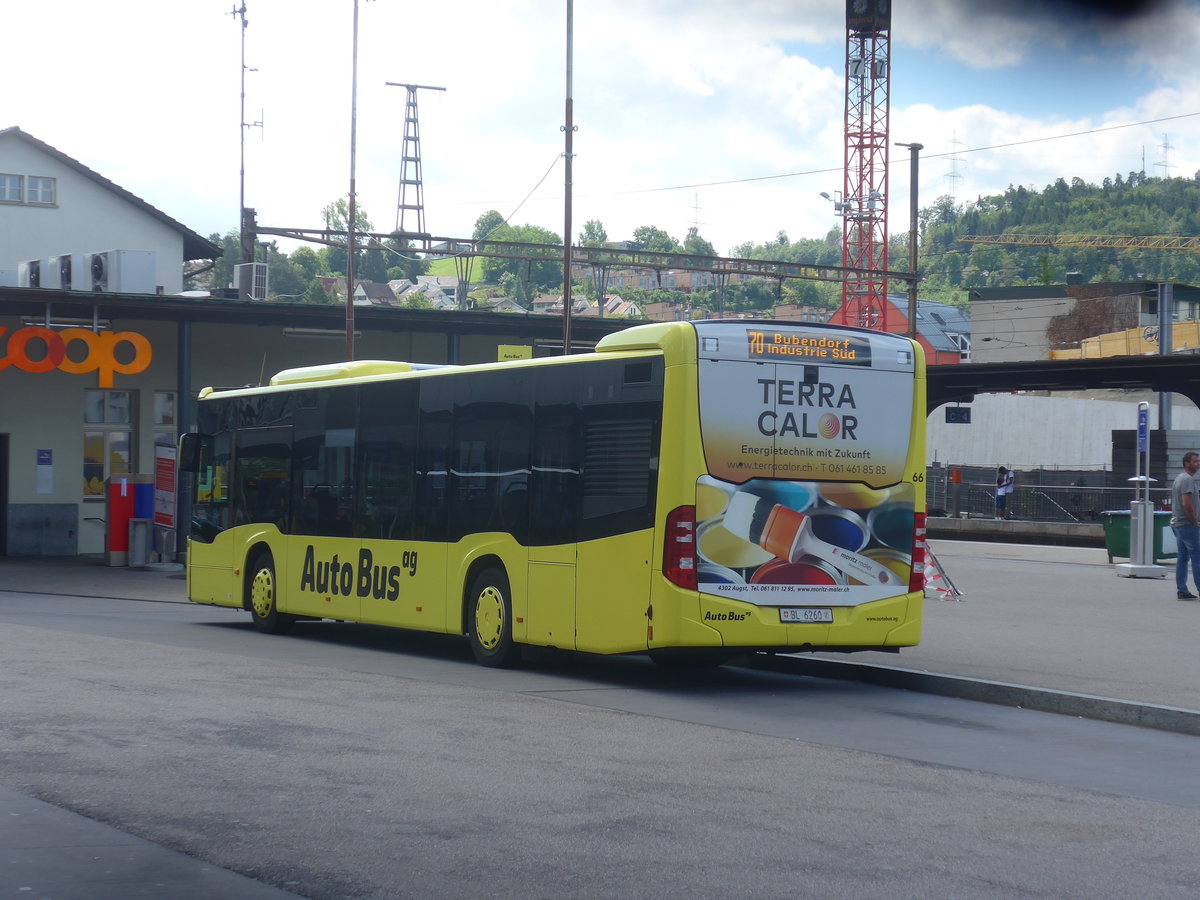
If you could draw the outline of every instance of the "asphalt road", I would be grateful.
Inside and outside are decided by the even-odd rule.
[[[499,897],[1144,898],[1196,896],[1200,889],[1194,837],[1200,824],[1200,742],[1192,737],[863,685],[736,669],[690,674],[664,673],[642,659],[550,658],[524,670],[497,672],[476,667],[462,641],[336,623],[301,623],[290,638],[261,637],[237,612],[179,604],[0,592],[0,785],[249,878],[244,896],[260,896],[263,885],[311,898]],[[10,881],[19,867],[11,851],[0,875],[0,895],[39,897],[37,886]],[[5,849],[12,848],[12,822],[0,824]]]

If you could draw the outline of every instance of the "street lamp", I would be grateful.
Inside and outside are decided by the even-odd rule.
[[[917,310],[918,264],[918,177],[919,153],[923,146],[919,143],[896,143],[897,146],[910,148],[910,216],[909,257],[908,302],[909,336],[913,338],[917,337]]]

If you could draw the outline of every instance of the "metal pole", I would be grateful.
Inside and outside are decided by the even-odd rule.
[[[355,274],[355,254],[356,194],[355,173],[356,151],[356,113],[358,38],[358,0],[354,0],[353,7],[352,93],[351,110],[350,175],[347,232],[347,255],[346,337],[345,335],[346,361],[353,361],[355,357],[354,336],[354,317],[353,298]]]
[[[897,146],[910,148],[910,210],[909,255],[908,303],[909,336],[915,339],[918,333],[917,322],[917,293],[919,277],[918,272],[918,196],[919,174],[919,153],[924,145],[919,143],[898,143]]]
[[[565,136],[565,196],[564,219],[563,320],[563,356],[571,353],[571,329],[572,301],[571,280],[572,258],[572,182],[573,136],[575,129],[573,122],[572,78],[573,72],[573,0],[567,0],[566,29],[566,77],[565,122],[563,129]]]
[[[1173,351],[1173,283],[1164,282],[1158,285],[1159,337],[1159,355],[1168,357]],[[1172,429],[1172,405],[1170,392],[1160,392],[1158,397],[1159,427],[1165,431]]]
[[[245,36],[247,24],[245,2],[233,12],[241,17],[241,66],[239,130],[240,142],[239,197],[239,211],[240,241],[243,264],[254,261],[249,258],[248,247],[253,239],[248,237],[246,229],[245,202],[245,130],[246,126],[245,107],[245,85],[246,75],[245,52]]]
[[[192,322],[184,318],[177,324],[176,427],[176,447],[181,436],[192,430],[193,400],[191,382],[192,358]],[[178,490],[177,497],[174,550],[175,558],[169,562],[176,562],[181,555],[185,555],[191,515],[191,497],[189,491]],[[184,474],[179,472],[177,466],[177,477],[182,481]],[[195,478],[193,473],[186,478]]]

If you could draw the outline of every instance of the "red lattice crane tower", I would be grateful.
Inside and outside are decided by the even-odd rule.
[[[846,76],[844,186],[837,210],[843,218],[843,267],[861,270],[888,270],[887,194],[890,73],[889,54],[890,0],[847,0]],[[843,283],[843,313],[846,323],[888,332],[887,278],[865,274]]]

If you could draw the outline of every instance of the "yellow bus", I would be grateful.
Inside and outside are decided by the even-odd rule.
[[[719,661],[741,652],[896,650],[919,641],[924,584],[924,362],[920,347],[908,338],[860,329],[782,322],[713,320],[640,325],[607,336],[588,354],[465,366],[424,367],[397,362],[359,361],[282,371],[266,386],[200,393],[196,432],[182,436],[180,460],[192,512],[186,558],[188,595],[193,602],[246,609],[260,632],[282,633],[299,619],[334,619],[466,636],[480,664],[512,666],[525,645],[608,654],[647,653],[659,660]]]

